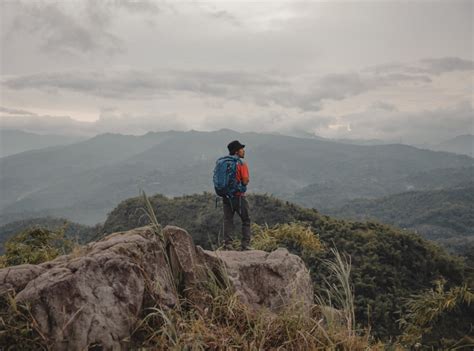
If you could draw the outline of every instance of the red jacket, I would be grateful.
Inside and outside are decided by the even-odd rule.
[[[238,163],[237,162],[237,167],[236,178],[237,182],[242,182],[245,186],[249,181],[249,172],[248,168],[247,163],[243,162],[242,164]],[[236,192],[235,195],[238,196],[245,196],[245,192]]]

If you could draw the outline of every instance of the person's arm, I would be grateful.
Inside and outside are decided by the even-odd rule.
[[[247,163],[243,162],[242,166],[240,167],[241,173],[241,180],[242,184],[246,186],[249,182],[249,172],[248,168]]]

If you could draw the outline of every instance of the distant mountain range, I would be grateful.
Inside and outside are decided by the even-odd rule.
[[[140,136],[113,134],[103,134],[84,141],[11,155],[0,159],[0,224],[27,218],[49,216],[64,217],[79,223],[92,224],[103,221],[110,210],[122,200],[137,195],[140,187],[150,194],[159,193],[171,196],[212,191],[212,172],[216,158],[227,153],[226,145],[231,140],[238,139],[246,145],[247,155],[251,176],[250,192],[271,194],[322,210],[341,206],[350,200],[358,198],[376,198],[410,190],[431,189],[456,185],[472,176],[473,159],[467,156],[443,152],[436,152],[399,144],[377,145],[356,145],[314,138],[300,138],[281,135],[254,133],[240,133],[230,130],[221,130],[212,132],[180,132],[174,131],[150,133]]]
[[[443,151],[450,152],[458,154],[462,154],[474,157],[474,135],[470,134],[466,134],[464,135],[460,135],[448,140],[442,142],[437,144],[428,144],[416,145],[417,147],[424,148],[437,151]]]
[[[60,135],[44,134],[39,134],[16,130],[0,129],[0,158],[3,157],[31,150],[44,148],[53,146],[70,144],[86,139],[82,137],[77,137]]]

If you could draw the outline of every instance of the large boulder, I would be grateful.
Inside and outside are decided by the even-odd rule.
[[[128,231],[110,234],[99,241],[90,243],[68,255],[61,256],[51,261],[36,265],[27,264],[0,269],[0,292],[15,291],[17,302],[29,302],[32,307],[32,313],[42,334],[52,341],[52,348],[56,350],[83,350],[97,343],[105,350],[123,349],[144,307],[149,300],[172,308],[177,302],[180,294],[184,294],[199,306],[202,296],[200,285],[208,276],[204,270],[210,268],[217,272],[218,267],[226,267],[232,286],[243,302],[254,308],[265,306],[274,312],[296,300],[305,305],[311,304],[313,293],[309,273],[301,259],[282,248],[270,253],[254,250],[242,252],[232,251],[207,251],[195,246],[190,235],[183,229],[172,226],[164,227],[163,234],[167,238],[165,246],[150,225]]]
[[[229,279],[241,301],[256,309],[262,306],[268,307],[272,311],[277,312],[289,306],[293,308],[301,308],[301,313],[309,313],[313,300],[313,290],[309,272],[301,258],[288,252],[287,248],[280,248],[272,252],[267,252],[259,250],[239,251],[207,251],[198,247],[200,254],[208,264],[215,267],[223,263]]]

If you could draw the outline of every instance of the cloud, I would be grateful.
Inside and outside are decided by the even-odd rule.
[[[467,132],[474,133],[474,127],[472,117],[474,114],[473,107],[470,101],[463,101],[448,107],[430,110],[425,110],[414,112],[409,112],[387,109],[381,109],[374,105],[361,113],[345,115],[337,118],[337,122],[342,125],[350,125],[350,131],[339,130],[337,134],[339,137],[358,138],[365,138],[368,136],[375,138],[387,140],[397,140],[402,139],[404,143],[416,144],[428,143],[451,138]]]
[[[172,114],[140,115],[133,115],[125,113],[120,113],[113,109],[103,109],[98,120],[91,122],[78,121],[68,116],[60,116],[40,115],[30,112],[21,114],[19,110],[7,108],[1,108],[0,112],[7,112],[7,114],[0,113],[0,128],[5,129],[17,129],[40,134],[52,134],[82,136],[92,136],[103,133],[116,133],[141,135],[151,131],[182,130],[189,130],[189,125],[182,117]],[[9,111],[17,111],[13,117]]]
[[[474,60],[466,60],[456,57],[445,57],[443,58],[434,58],[424,59],[420,62],[425,66],[424,71],[429,73],[438,75],[443,73],[457,71],[470,71],[474,70]]]
[[[376,101],[370,106],[370,110],[374,110],[374,111],[378,110],[393,111],[397,111],[398,109],[395,105],[381,101]]]
[[[458,71],[474,71],[474,60],[468,60],[457,57],[442,57],[440,58],[426,58],[413,63],[394,63],[379,65],[369,67],[364,71],[372,72],[376,74],[394,74],[398,72],[397,74],[403,74],[407,77],[417,77],[417,74],[425,74],[440,75],[440,74]]]
[[[0,106],[0,113],[5,113],[9,115],[36,115],[35,113],[28,111],[20,109],[13,109]]]
[[[5,41],[16,40],[20,38],[18,34],[25,33],[38,39],[36,44],[43,53],[53,55],[83,56],[92,53],[96,54],[102,52],[108,55],[113,55],[126,51],[122,38],[112,32],[111,28],[120,11],[126,11],[133,14],[142,14],[153,15],[159,13],[159,8],[156,2],[142,0],[138,2],[132,2],[123,0],[103,1],[86,0],[80,2],[22,1],[3,5],[11,11],[17,10],[15,16],[11,19],[10,24],[5,30]]]
[[[384,75],[363,74],[356,72],[327,74],[322,76],[306,76],[293,79],[272,73],[232,70],[150,70],[128,69],[109,69],[100,71],[72,71],[50,72],[16,76],[4,78],[2,82],[4,87],[14,90],[32,89],[49,92],[67,91],[111,99],[147,100],[182,93],[188,93],[230,100],[251,102],[261,106],[276,105],[306,111],[320,111],[324,100],[341,100],[387,86],[403,83],[430,83],[430,77],[423,75],[390,74]]]
[[[340,116],[331,116],[313,112],[293,113],[287,111],[255,112],[246,114],[217,114],[195,117],[191,120],[185,116],[173,113],[140,114],[123,113],[115,108],[103,108],[99,119],[93,122],[81,122],[65,116],[31,115],[4,115],[0,114],[0,127],[6,129],[18,129],[45,134],[58,134],[88,136],[109,132],[140,135],[153,131],[179,130],[184,131],[192,129],[208,131],[223,128],[230,128],[236,130],[287,134],[299,136],[315,135],[330,138],[364,139],[375,138],[388,141],[415,144],[432,143],[468,133],[474,133],[472,120],[473,108],[470,101],[465,101],[443,108],[413,112],[399,111],[392,105],[378,101],[364,111]],[[16,109],[3,107],[4,111],[15,111]]]

